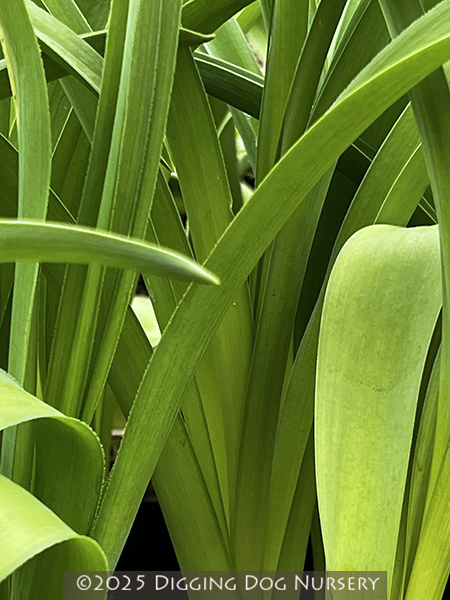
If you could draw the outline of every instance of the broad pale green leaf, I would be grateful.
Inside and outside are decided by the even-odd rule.
[[[336,261],[327,287],[320,329],[317,366],[315,424],[316,444],[316,467],[319,508],[328,570],[383,570],[388,572],[388,590],[392,579],[418,394],[427,351],[442,302],[438,232],[436,227],[406,229],[378,225],[361,230],[347,242]]]
[[[414,152],[418,137],[412,113],[409,109],[398,122],[379,151],[360,186],[346,215],[336,240],[325,277],[320,279],[320,286],[324,288],[332,266],[340,249],[353,233],[366,226],[375,223],[387,223],[406,226],[428,180],[420,145]],[[294,492],[305,450],[306,437],[312,424],[315,366],[320,313],[324,293],[320,293],[313,313],[300,345],[289,382],[277,434],[270,491],[270,505],[266,544],[266,565],[274,564],[289,514],[297,508],[301,513],[301,506],[293,504]],[[316,258],[313,270],[318,270]]]
[[[271,172],[226,231],[207,262],[208,268],[213,268],[223,277],[220,292],[190,288],[173,317],[149,366],[129,418],[129,422],[101,509],[94,534],[106,550],[111,564],[115,564],[136,510],[178,410],[179,406],[207,343],[228,309],[236,292],[244,282],[271,241],[313,187],[343,152],[384,110],[424,77],[450,58],[450,33],[446,19],[450,16],[450,2],[445,0],[391,43],[353,82],[332,109],[312,126]],[[188,335],[194,325],[199,336],[194,340]],[[138,451],[144,446],[150,450],[144,455]],[[147,414],[153,414],[151,422],[146,421]],[[320,157],[320,163],[315,163],[315,157]]]
[[[0,541],[2,549],[2,560],[0,566],[0,580],[4,579],[29,560],[35,557],[42,570],[36,575],[36,580],[41,583],[14,596],[15,600],[19,598],[26,600],[60,600],[62,596],[62,579],[61,574],[63,570],[92,570],[107,571],[108,567],[103,553],[98,544],[90,538],[78,535],[48,508],[28,492],[2,475],[0,475]],[[45,551],[51,555],[46,558]],[[36,556],[44,552],[41,557]]]
[[[200,282],[218,284],[218,279],[200,266],[179,254],[159,247],[111,233],[61,224],[6,220],[2,219],[0,223],[0,262],[5,263],[35,260],[40,262],[73,263],[86,264],[92,262],[114,267],[160,273],[165,273],[187,279],[192,279]]]
[[[0,370],[0,429],[3,430],[21,423],[33,422],[36,453],[33,486],[33,494],[53,511],[71,527],[81,534],[87,534],[92,523],[97,505],[103,480],[104,460],[103,450],[96,435],[85,423],[66,417],[45,403],[24,391],[10,376]]]

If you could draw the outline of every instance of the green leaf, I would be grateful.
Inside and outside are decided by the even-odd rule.
[[[160,465],[154,476],[153,481],[172,539],[176,548],[178,561],[184,570],[194,570],[200,566],[205,569],[209,563],[213,567],[219,560],[224,570],[231,570],[231,561],[228,555],[228,545],[223,505],[221,511],[217,511],[216,497],[205,484],[205,474],[200,469],[199,458],[190,439],[188,423],[179,415],[161,457]],[[151,348],[136,318],[128,313],[111,370],[109,380],[124,414],[128,416],[136,392],[151,355]],[[200,514],[205,527],[200,528],[196,525]],[[186,401],[183,411],[183,416],[187,416],[185,410],[191,410]],[[207,533],[209,542],[205,543],[205,529]],[[197,551],[191,552],[194,545]]]
[[[321,322],[317,366],[315,424],[316,442],[316,466],[319,508],[328,570],[388,571],[388,596],[393,572],[418,394],[428,348],[442,302],[438,234],[436,227],[406,229],[378,225],[363,229],[352,237],[340,253],[328,283]]]
[[[406,226],[429,182],[419,136],[412,109],[408,107],[404,111],[391,130],[376,155],[355,194],[335,242],[330,263],[333,263],[344,244],[358,229],[376,222]]]
[[[436,428],[436,421],[439,390],[439,378],[440,352],[438,352],[433,367],[431,375],[429,380],[419,425],[412,466],[411,485],[408,506],[407,537],[406,544],[406,563],[402,570],[405,582],[407,587],[413,565],[422,527],[430,479],[434,440]]]
[[[44,223],[29,221],[10,221],[2,219],[0,223],[0,263],[36,260],[40,262],[73,263],[83,264],[96,263],[114,267],[171,275],[183,279],[193,280],[204,283],[219,284],[218,279],[200,266],[182,255],[161,248],[157,246],[115,234],[85,228],[53,223]]]
[[[232,220],[232,198],[220,147],[210,108],[194,63],[188,51],[182,48],[179,52],[167,133],[178,175],[189,222],[191,237],[196,257],[201,261],[207,257]],[[227,516],[229,513],[229,497],[233,492],[228,487],[234,483],[237,464],[237,450],[245,393],[247,373],[250,365],[253,336],[253,326],[248,289],[245,284],[236,294],[234,299],[235,305],[230,311],[216,335],[212,339],[197,375],[197,379],[210,432],[213,451],[217,457],[217,467]],[[204,219],[208,217],[208,227],[204,228]],[[209,172],[215,173],[215,177],[211,179]],[[221,370],[214,367],[218,364],[222,365]],[[224,453],[222,460],[219,453]]]
[[[407,597],[413,598],[422,593],[426,587],[428,596],[433,599],[441,597],[450,569],[450,556],[448,551],[440,550],[439,559],[432,563],[435,570],[432,576],[425,565],[431,564],[430,558],[441,538],[443,529],[450,524],[443,509],[450,500],[448,493],[438,492],[442,485],[442,480],[448,477],[447,451],[450,434],[449,420],[450,412],[450,380],[446,366],[450,360],[450,213],[448,207],[448,199],[450,191],[450,178],[448,170],[448,155],[450,148],[448,137],[444,133],[450,123],[450,94],[447,81],[443,69],[439,69],[410,92],[411,102],[420,133],[432,190],[438,216],[443,276],[443,306],[441,362],[438,405],[434,446],[426,513],[423,526],[407,592]],[[422,15],[423,9],[419,1],[395,4],[384,0],[381,4],[392,38],[413,21]]]
[[[380,8],[379,3],[370,0],[361,2],[350,23],[341,42],[336,51],[325,78],[321,84],[320,89],[314,108],[313,118],[323,115],[326,111],[357,74],[364,69],[373,58],[389,43],[390,39]]]
[[[239,453],[239,466],[236,491],[234,520],[232,532],[236,565],[238,569],[262,570],[267,513],[270,505],[264,495],[254,493],[258,489],[268,489],[270,480],[275,439],[279,413],[282,402],[282,392],[286,374],[290,367],[289,354],[292,330],[305,271],[318,221],[333,173],[332,168],[307,196],[298,211],[275,239],[269,262],[265,287],[262,296],[251,366],[248,376],[247,390]],[[278,558],[277,554],[271,558],[268,570],[276,570]],[[303,445],[299,435],[294,439],[297,447]],[[277,531],[282,537],[284,529]],[[309,435],[309,430],[306,435],[305,444]]]
[[[131,2],[122,73],[118,97],[118,106],[99,215],[98,226],[109,221],[113,230],[139,238],[144,237],[150,215],[162,150],[175,68],[181,5],[180,0],[166,0],[151,4],[141,1]],[[90,422],[104,387],[125,316],[128,301],[136,286],[136,278],[134,274],[116,272],[114,276],[110,273],[106,275],[98,317],[83,406],[82,419]],[[98,283],[87,287],[89,293],[84,296],[87,305],[98,296]],[[142,64],[152,64],[152,70],[142,79]],[[89,347],[85,357],[89,358]]]
[[[282,127],[284,114],[297,64],[308,32],[308,0],[281,0],[273,4],[273,26],[272,30],[267,62],[266,84],[264,90],[261,111],[260,135],[258,141],[258,154],[256,179],[259,183],[269,172],[276,161],[277,150]]]
[[[0,566],[0,580],[14,571],[11,587],[12,599],[39,598],[60,598],[62,593],[62,579],[49,586],[49,578],[52,572],[75,569],[106,568],[105,558],[99,546],[90,539],[76,533],[87,534],[93,521],[103,481],[104,465],[104,454],[98,438],[86,424],[67,417],[23,390],[12,377],[0,370],[0,429],[9,428],[25,423],[32,425],[36,451],[34,460],[33,495],[0,475],[0,539],[4,552]],[[27,450],[27,445],[20,447],[20,437],[15,449],[19,453]],[[9,447],[3,446],[1,458],[8,451]],[[34,557],[33,562],[19,567]]]
[[[183,26],[188,29],[198,31],[202,33],[212,33],[221,25],[239,11],[254,0],[216,0],[214,3],[209,0],[191,0],[183,5],[182,18]]]
[[[103,62],[102,57],[87,43],[78,35],[56,18],[40,8],[31,0],[27,0],[26,4],[34,30],[38,38],[45,46],[45,52],[58,63],[62,64],[65,70],[80,77],[80,80],[92,88],[98,94],[100,90]]]
[[[15,598],[42,600],[60,600],[62,596],[62,576],[56,581],[51,576],[66,570],[92,570],[107,571],[108,567],[103,552],[95,541],[87,537],[78,535],[61,520],[49,509],[28,492],[0,474],[0,541],[2,548],[2,560],[0,570],[0,581],[12,573],[19,567],[34,557],[38,560],[37,565],[41,567],[37,572],[35,584],[30,591],[25,588],[25,593],[19,593]],[[34,580],[28,578],[28,586]],[[44,551],[49,552],[40,556]]]
[[[104,461],[103,450],[96,435],[85,423],[66,417],[61,413],[23,390],[10,376],[0,369],[0,387],[1,391],[0,410],[0,431],[27,421],[33,422],[36,447],[36,452],[33,482],[33,493],[42,502],[51,509],[71,527],[81,534],[87,534],[93,521],[103,481]]]
[[[211,440],[211,434],[206,421],[204,404],[210,401],[211,395],[200,395],[197,377],[191,384],[183,402],[183,414],[190,441],[193,447],[224,535],[227,529],[223,498],[219,485],[217,463],[225,452],[225,445],[215,447],[220,451],[213,455]],[[152,212],[152,224],[147,233],[147,240],[170,246],[189,255],[192,253],[174,200],[162,173],[160,171]],[[151,295],[160,328],[164,330],[169,322],[172,314],[187,289],[186,283],[156,277],[146,278],[146,283]],[[134,388],[129,409],[139,387],[140,381],[151,356],[143,350],[137,352],[141,357],[132,361],[139,365],[145,356],[145,364],[140,373]],[[160,470],[159,475],[160,479],[170,478],[170,471]],[[136,342],[135,337],[129,341],[134,350],[127,355],[135,354]],[[128,379],[128,373],[134,373],[136,368],[126,370],[124,374]],[[219,428],[213,435],[222,434]],[[126,337],[123,329],[121,339]],[[213,398],[214,406],[219,405]],[[185,524],[189,523],[189,519],[184,519]],[[123,342],[119,342],[119,351]],[[171,527],[171,518],[167,525]],[[166,488],[171,483],[165,483]],[[166,503],[162,500],[162,507]]]
[[[347,0],[323,0],[319,6],[308,34],[297,65],[288,97],[284,118],[282,136],[282,154],[303,134],[306,128],[321,74],[329,48]]]
[[[75,33],[80,34],[92,31],[85,17],[74,0],[45,0],[45,5],[52,15],[56,17],[60,21],[72,29]]]
[[[420,80],[450,58],[450,33],[446,19],[450,18],[450,2],[445,0],[387,47],[353,82],[332,109],[311,127],[270,173],[228,228],[215,248],[206,264],[222,276],[221,292],[191,287],[179,305],[152,359],[131,412],[122,444],[101,509],[94,534],[105,549],[111,564],[115,564],[137,508],[171,427],[184,394],[199,362],[206,345],[228,309],[236,292],[244,282],[271,241],[311,189],[350,144],[389,106]],[[138,451],[144,446],[150,450],[144,456]],[[198,333],[195,340],[190,336],[193,326]],[[150,423],[146,417],[150,413],[152,417]]]
[[[2,46],[8,68],[9,77],[13,91],[18,128],[19,158],[19,187],[18,214],[19,218],[45,219],[48,200],[51,163],[51,144],[50,123],[46,83],[38,46],[23,0],[16,0],[12,2],[0,2],[0,26],[2,33]],[[25,375],[38,266],[31,264],[16,269],[11,331],[10,370],[23,382]]]
[[[238,66],[216,57],[196,51],[194,55],[195,62],[202,78],[206,91],[213,96],[258,119],[261,105],[262,94],[264,87],[264,78]]]
[[[214,40],[208,44],[206,48],[208,53],[249,70],[256,75],[260,75],[261,71],[257,61],[251,48],[236,20],[232,18],[221,26],[217,31]],[[256,170],[256,137],[258,132],[259,124],[251,117],[237,110],[232,106],[228,106],[236,127],[239,132],[247,153],[248,159],[252,169]]]
[[[105,0],[101,2],[93,2],[90,0],[77,0],[77,4],[93,30],[97,30],[105,28],[107,25],[111,7],[111,0]]]

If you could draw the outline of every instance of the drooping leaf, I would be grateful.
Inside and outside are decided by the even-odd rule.
[[[92,263],[104,264],[113,267],[162,273],[169,273],[173,276],[195,280],[201,282],[218,284],[217,278],[190,260],[176,253],[119,235],[86,228],[54,223],[42,223],[34,221],[15,221],[2,219],[0,223],[0,259],[2,263],[36,260],[40,262],[73,263],[85,264]]]

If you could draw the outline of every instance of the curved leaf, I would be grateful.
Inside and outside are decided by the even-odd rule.
[[[56,513],[67,524],[81,534],[87,534],[91,526],[97,505],[103,481],[104,463],[104,455],[102,447],[96,434],[84,423],[66,416],[25,391],[8,375],[0,369],[0,430],[27,422],[33,422],[36,451],[33,485],[33,493],[42,502]]]
[[[207,92],[211,95],[256,118],[259,117],[262,94],[264,86],[264,78],[238,66],[216,57],[197,51],[194,55],[195,62],[198,68]]]
[[[199,265],[180,254],[143,242],[115,234],[83,227],[78,227],[55,223],[44,223],[33,221],[17,221],[0,219],[0,263],[28,261],[89,264],[96,263],[111,267],[138,270],[150,273],[158,273],[209,284],[219,284],[218,279]]]
[[[98,94],[100,90],[103,62],[102,57],[87,43],[59,20],[37,6],[32,0],[27,0],[27,8],[37,37],[46,47],[46,53],[67,70],[77,76]]]
[[[35,576],[41,585],[30,585],[30,578],[24,578],[32,589],[25,590],[18,597],[25,599],[31,597],[36,600],[59,600],[63,597],[61,572],[65,570],[91,570],[108,571],[105,557],[99,545],[90,538],[78,535],[48,508],[27,491],[0,474],[0,543],[2,550],[2,560],[0,566],[0,582],[34,557],[40,567]],[[47,550],[50,555],[40,554]]]
[[[418,395],[428,348],[442,303],[440,250],[437,226],[405,229],[384,225],[375,225],[359,231],[347,242],[336,261],[326,292],[320,330],[317,363],[315,428],[316,440],[316,467],[319,508],[328,570],[388,571],[388,590],[393,572]]]
[[[183,5],[182,18],[183,26],[188,29],[198,31],[202,33],[212,33],[221,25],[231,17],[254,0],[215,0],[215,3],[208,0],[190,0]]]
[[[450,0],[444,0],[389,45],[353,82],[330,110],[307,131],[264,180],[218,242],[206,264],[222,276],[221,290],[190,288],[184,297],[165,332],[147,371],[131,412],[119,455],[115,464],[96,527],[95,536],[101,543],[114,565],[132,521],[132,517],[145,489],[179,406],[207,343],[226,312],[234,296],[274,237],[300,204],[313,186],[347,147],[387,108],[420,80],[450,58]],[[194,340],[188,334],[195,326],[199,334]],[[119,501],[125,494],[129,500],[127,506]],[[139,452],[144,445],[150,451],[145,454]]]

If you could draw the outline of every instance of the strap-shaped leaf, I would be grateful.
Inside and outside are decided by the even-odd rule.
[[[199,31],[203,33],[212,33],[221,25],[231,17],[254,0],[215,0],[215,3],[208,0],[190,0],[183,6],[182,19],[183,26],[188,29]]]
[[[90,26],[77,4],[74,0],[45,0],[45,5],[49,12],[61,22],[68,26],[76,33],[80,34],[92,31]]]
[[[217,328],[239,286],[243,283],[273,238],[303,200],[307,193],[352,141],[389,106],[405,92],[438,66],[450,58],[450,31],[447,20],[450,15],[450,2],[445,0],[401,35],[373,61],[354,81],[327,114],[313,125],[271,172],[223,235],[207,262],[209,268],[213,268],[223,277],[220,292],[213,294],[206,288],[188,290],[167,328],[147,371],[129,418],[129,422],[97,522],[95,534],[107,551],[114,565],[134,514],[159,456],[184,393],[213,331]],[[194,325],[199,333],[195,340],[188,335]],[[127,494],[130,503],[126,506],[118,500]],[[159,415],[149,423],[144,416],[149,414]],[[146,455],[138,452],[144,445],[150,449]],[[135,497],[128,496],[131,490]]]
[[[2,34],[2,47],[6,61],[13,94],[17,123],[19,153],[18,214],[20,218],[44,219],[46,215],[49,193],[51,161],[51,137],[47,90],[43,67],[36,38],[23,0],[15,0],[11,2],[0,1],[0,27]],[[24,379],[29,348],[29,342],[38,266],[33,263],[16,268],[11,330],[10,360],[9,368],[22,382]]]
[[[440,253],[437,227],[403,229],[385,225],[376,225],[361,230],[348,241],[339,255],[330,278],[325,298],[319,338],[316,386],[316,465],[319,507],[328,570],[388,571],[388,589],[392,578],[419,388],[428,348],[442,302]]]
[[[261,100],[264,83],[264,78],[238,66],[216,57],[197,51],[194,55],[195,61],[206,89],[209,94],[239,109],[248,114],[257,118],[259,117]]]
[[[186,421],[179,415],[166,445],[153,481],[175,547],[180,565],[184,570],[195,570],[199,566],[205,570],[209,564],[214,568],[219,562],[224,570],[232,568],[228,553],[228,540],[224,534],[225,528],[218,522],[217,511],[211,491],[207,487],[196,450],[191,439]],[[128,315],[110,374],[109,381],[123,413],[127,416],[131,408],[134,396],[151,355],[151,347],[138,321],[134,316]],[[204,527],[198,527],[199,514],[203,523]],[[191,552],[194,544],[197,551]]]
[[[66,29],[59,27],[51,36],[53,29],[46,29],[48,45],[43,45],[44,63],[47,81],[52,81],[72,73],[78,76],[88,88],[98,94],[102,64],[97,52],[103,54],[105,49],[106,35],[104,31],[82,36],[69,35],[66,40]],[[264,78],[238,66],[196,50],[194,57],[207,92],[212,95],[256,118],[259,116]],[[179,42],[180,47],[194,45],[210,41],[212,37],[202,36],[181,28]],[[6,98],[12,95],[5,61],[0,59],[0,99]],[[39,21],[35,18],[35,27],[40,38],[44,39],[44,34],[39,28]],[[81,55],[69,53],[76,48],[81,51]],[[95,48],[90,53],[86,46]],[[56,33],[61,35],[56,39]],[[84,55],[84,61],[79,57]]]
[[[87,83],[98,94],[100,90],[103,62],[102,57],[84,40],[56,18],[38,7],[33,1],[27,0],[27,8],[37,37],[45,45],[47,54],[71,73],[78,75],[82,81]]]
[[[34,221],[17,221],[0,219],[0,263],[20,262],[34,260],[41,262],[70,263],[77,263],[81,264],[96,263],[112,267],[136,270],[170,275],[175,277],[207,283],[218,283],[217,278],[189,259],[177,253],[141,241],[110,233],[83,227],[78,227],[56,223],[42,223]]]

